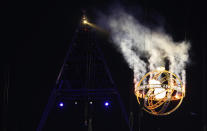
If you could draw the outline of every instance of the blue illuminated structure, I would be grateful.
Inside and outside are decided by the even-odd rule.
[[[112,78],[101,51],[98,44],[96,42],[96,37],[95,30],[85,24],[80,24],[80,25],[75,32],[75,35],[71,44],[69,48],[63,64],[60,70],[60,72],[56,81],[56,84],[52,91],[48,102],[42,116],[36,131],[42,131],[45,124],[48,116],[51,110],[59,99],[70,100],[75,101],[75,105],[79,100],[84,98],[85,103],[92,106],[93,102],[89,102],[88,99],[89,97],[95,101],[101,98],[104,100],[108,96],[114,96],[113,98],[117,99],[119,103],[122,113],[122,115],[128,126],[129,124],[128,117],[121,99],[120,95],[117,90],[116,86]],[[84,120],[89,121],[88,127],[92,128],[92,124],[90,123],[92,118],[89,114],[85,113]],[[87,113],[89,107],[88,105],[85,105],[85,110]],[[64,107],[64,103],[59,103],[59,107]],[[106,101],[105,106],[107,107],[111,104]]]

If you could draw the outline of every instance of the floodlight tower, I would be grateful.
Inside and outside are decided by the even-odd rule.
[[[84,14],[81,19],[80,25],[75,32],[75,35],[71,44],[70,45],[66,56],[57,79],[55,87],[54,87],[48,102],[42,116],[38,126],[37,131],[42,131],[43,128],[46,122],[47,118],[51,110],[54,106],[56,102],[61,107],[65,106],[62,100],[71,100],[75,101],[77,100],[84,101],[85,109],[85,124],[88,128],[87,127],[88,131],[92,131],[92,118],[88,112],[89,108],[89,104],[94,103],[90,99],[95,101],[101,98],[104,100],[107,96],[114,95],[118,101],[124,118],[128,126],[128,118],[123,104],[121,100],[120,95],[117,90],[116,86],[112,79],[111,75],[105,61],[102,53],[97,42],[95,31],[90,25],[89,21],[85,14]],[[109,103],[105,103],[105,106],[109,106],[111,104]]]

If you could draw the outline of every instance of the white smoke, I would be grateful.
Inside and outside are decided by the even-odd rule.
[[[188,52],[190,45],[187,41],[179,42],[174,42],[170,36],[166,34],[162,31],[154,31],[139,23],[140,22],[131,15],[122,10],[117,11],[104,18],[104,22],[108,25],[110,32],[111,30],[112,39],[114,43],[119,49],[122,54],[129,65],[131,69],[133,69],[135,77],[139,80],[148,70],[152,70],[156,69],[161,66],[166,66],[166,58],[169,62],[169,70],[179,76],[183,80],[185,80],[185,66],[189,59]]]

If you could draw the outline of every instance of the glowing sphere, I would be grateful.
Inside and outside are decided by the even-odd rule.
[[[165,97],[166,96],[166,92],[165,89],[161,88],[155,88],[154,92],[156,100],[157,99],[161,99]]]
[[[160,69],[147,73],[139,82],[135,82],[135,94],[137,97],[138,103],[142,105],[144,110],[151,114],[156,115],[167,115],[173,112],[181,105],[183,98],[185,95],[185,89],[180,79],[174,74],[164,69]]]
[[[154,91],[155,97],[157,99],[161,99],[165,97],[166,96],[166,92],[165,89],[161,88],[161,83],[159,81],[152,79],[153,80],[149,80],[149,87],[150,85],[154,85],[154,87],[156,87]]]

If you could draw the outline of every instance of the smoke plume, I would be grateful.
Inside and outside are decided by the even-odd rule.
[[[130,68],[133,69],[134,73],[136,79],[139,80],[148,72],[156,69],[161,66],[168,66],[169,70],[177,75],[185,82],[185,67],[187,62],[189,58],[188,51],[190,47],[189,43],[185,41],[181,42],[174,42],[172,38],[168,35],[160,28],[160,30],[152,30],[140,23],[141,22],[125,11],[123,10],[117,10],[108,15],[102,16],[101,22],[103,20],[110,31],[113,42],[120,52],[122,53]]]

